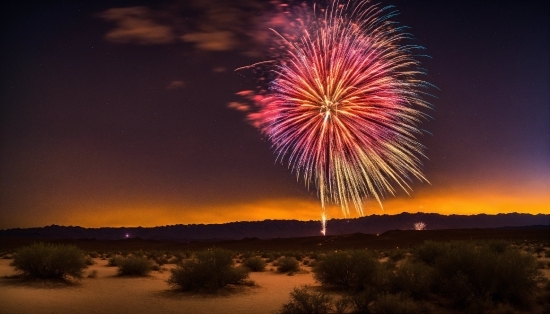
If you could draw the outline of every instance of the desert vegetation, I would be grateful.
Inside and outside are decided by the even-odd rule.
[[[298,261],[295,257],[285,256],[284,256],[277,259],[277,261],[272,265],[277,266],[277,271],[281,273],[292,273],[296,272],[300,270],[300,266]]]
[[[119,267],[118,272],[119,276],[146,276],[151,272],[153,264],[152,264],[151,260],[138,253],[134,254],[136,255],[131,255],[117,259],[117,264],[115,265]]]
[[[313,269],[313,276],[325,291],[339,291],[339,298],[334,299],[318,292],[310,292],[305,288],[297,289],[291,293],[290,302],[283,306],[281,313],[384,313],[450,312],[455,311],[482,312],[497,308],[505,308],[512,312],[528,310],[548,294],[545,290],[549,286],[548,279],[544,279],[538,269],[540,265],[534,256],[521,251],[504,241],[458,241],[446,243],[429,241],[407,252],[403,250],[389,250],[382,255],[388,257],[380,260],[375,253],[367,250],[354,250],[330,252],[320,257]],[[544,251],[539,249],[535,254]]]
[[[40,243],[5,252],[1,255],[13,257],[13,261],[4,261],[25,277],[44,279],[79,279],[78,287],[102,286],[106,280],[123,289],[140,289],[156,281],[155,291],[171,300],[187,299],[189,295],[178,291],[192,291],[192,295],[219,291],[232,299],[244,296],[271,295],[282,283],[287,288],[279,290],[280,297],[271,307],[272,311],[278,309],[282,313],[412,313],[503,312],[507,313],[526,312],[543,313],[550,308],[550,267],[547,253],[550,249],[548,241],[527,241],[477,240],[444,242],[426,241],[421,244],[408,245],[408,239],[398,247],[370,249],[325,249],[318,247],[292,249],[280,248],[262,250],[252,249],[231,250],[215,248],[189,250],[175,247],[153,249],[129,247],[103,250],[96,247],[85,252],[73,246]]]
[[[83,277],[83,270],[87,267],[84,252],[74,246],[50,244],[36,243],[29,246],[23,247],[16,251],[13,262],[11,264],[15,269],[21,272],[26,276],[31,278],[54,279],[67,279],[70,277],[79,279]]]
[[[253,284],[251,281],[247,280],[249,276],[247,267],[234,267],[234,253],[230,251],[222,249],[215,248],[209,250],[201,251],[196,253],[194,258],[184,261],[171,270],[171,275],[167,282],[175,288],[186,291],[192,290],[197,291],[203,290],[212,291],[222,288],[230,284],[234,285]]]
[[[256,256],[251,256],[247,258],[243,261],[243,266],[247,268],[251,271],[256,272],[264,271],[266,266],[266,262],[260,257]]]

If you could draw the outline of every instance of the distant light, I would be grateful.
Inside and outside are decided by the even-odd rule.
[[[127,238],[129,238],[129,234],[127,232],[125,236]]]

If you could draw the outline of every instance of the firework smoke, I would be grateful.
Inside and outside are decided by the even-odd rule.
[[[322,206],[322,234],[326,232],[326,205],[330,202],[340,205],[347,217],[351,202],[359,214],[363,215],[363,198],[374,197],[382,207],[381,200],[387,192],[394,195],[396,185],[408,193],[411,189],[410,183],[414,178],[427,182],[420,168],[424,148],[416,139],[422,133],[417,127],[426,116],[419,109],[431,107],[422,97],[429,84],[416,78],[424,73],[411,52],[421,47],[400,44],[412,36],[389,20],[398,13],[389,7],[384,8],[361,1],[356,4],[332,2],[326,9],[312,8],[295,21],[290,32],[274,30],[276,47],[274,59],[244,68],[268,68],[268,86],[262,91],[240,93],[253,100],[254,108],[248,115],[249,120],[269,138],[273,145],[278,160],[286,160],[293,173],[304,179],[306,186],[315,183]]]

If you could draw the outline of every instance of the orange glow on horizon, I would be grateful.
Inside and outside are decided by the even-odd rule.
[[[259,200],[247,203],[238,203],[226,205],[206,205],[198,206],[175,204],[163,204],[131,203],[115,205],[109,204],[104,205],[98,204],[71,206],[67,204],[65,209],[61,208],[47,215],[35,215],[28,220],[23,227],[38,227],[52,224],[88,227],[149,227],[180,224],[200,224],[223,223],[239,221],[260,221],[268,219],[278,219],[319,220],[321,213],[320,203],[316,200],[292,199],[279,199]],[[459,194],[450,196],[440,195],[416,195],[412,197],[389,198],[383,201],[384,209],[380,208],[376,201],[368,201],[364,205],[366,215],[394,215],[404,212],[415,213],[419,212],[449,215],[465,215],[511,213],[550,214],[550,195],[535,195],[525,196],[488,193],[483,195]],[[328,206],[327,211],[330,219],[341,219],[345,218],[338,206]],[[348,218],[358,218],[357,213],[353,212]],[[4,228],[12,228],[13,226],[0,226]]]

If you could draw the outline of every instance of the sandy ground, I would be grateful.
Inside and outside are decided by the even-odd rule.
[[[306,271],[289,276],[271,271],[250,274],[250,278],[258,285],[254,287],[232,287],[215,294],[205,294],[181,292],[171,289],[166,281],[170,275],[170,270],[160,272],[154,271],[147,277],[117,277],[117,267],[107,267],[107,260],[95,259],[96,264],[86,269],[86,275],[96,269],[97,278],[85,278],[71,285],[40,281],[26,282],[10,277],[17,274],[10,265],[11,259],[0,259],[0,313],[276,313],[288,300],[292,288],[307,285],[314,289],[320,286],[314,281],[309,267],[301,267]],[[550,278],[550,269],[540,269],[545,277]],[[550,262],[550,258],[544,257],[537,260]],[[164,265],[168,270],[175,265]],[[268,265],[266,269],[273,268]]]
[[[23,282],[19,280],[5,277],[17,274],[9,264],[12,260],[1,259],[0,264],[0,313],[273,313],[281,309],[282,305],[289,301],[289,295],[293,288],[302,285],[316,285],[311,273],[301,273],[290,276],[269,271],[258,273],[250,273],[250,278],[256,282],[257,287],[237,287],[212,295],[179,292],[172,290],[166,281],[170,275],[169,271],[160,272],[153,271],[149,277],[116,277],[116,267],[106,267],[107,260],[94,259],[97,264],[89,267],[86,271],[98,270],[97,278],[84,278],[78,283],[68,286],[63,284],[38,282]],[[174,265],[164,265],[169,268]]]

